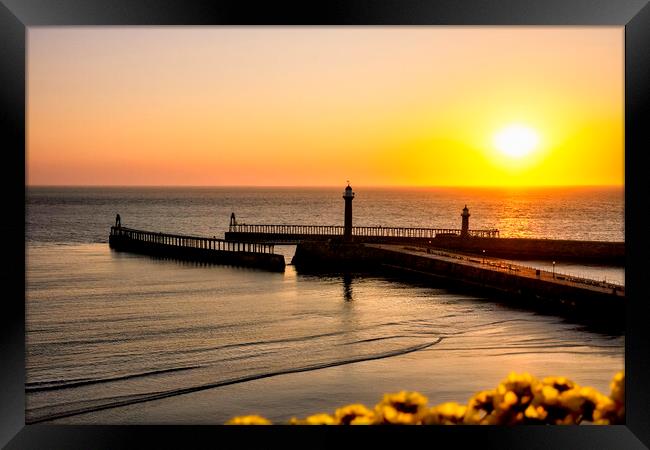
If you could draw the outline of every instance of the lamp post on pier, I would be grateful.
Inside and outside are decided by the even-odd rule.
[[[554,261],[552,262],[553,266],[553,278],[555,278],[555,266],[556,262]]]

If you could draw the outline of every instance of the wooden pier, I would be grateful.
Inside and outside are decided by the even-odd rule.
[[[284,255],[274,254],[274,245],[266,243],[242,242],[213,238],[155,232],[140,230],[118,226],[113,226],[110,231],[109,244],[112,249],[181,259],[231,265],[262,268],[267,270],[281,272],[285,270]]]

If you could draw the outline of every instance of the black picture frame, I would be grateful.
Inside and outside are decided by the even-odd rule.
[[[293,443],[300,446],[335,445],[352,437],[375,441],[409,444],[411,437],[438,446],[442,438],[453,445],[507,448],[648,448],[650,444],[650,377],[648,331],[650,292],[644,278],[643,250],[650,249],[643,219],[650,176],[644,173],[643,154],[649,141],[647,117],[650,75],[650,7],[645,0],[374,0],[324,0],[305,2],[254,2],[227,0],[0,0],[0,86],[3,174],[1,179],[5,214],[2,221],[2,249],[0,275],[6,293],[3,297],[1,318],[0,443],[8,448],[122,448],[133,447],[182,448],[226,446],[224,433],[245,445],[252,439],[282,438],[284,445]],[[537,427],[399,427],[224,427],[186,426],[93,426],[25,425],[25,323],[25,246],[20,237],[25,235],[25,201],[26,33],[29,26],[114,25],[263,25],[560,25],[587,26],[604,25],[625,27],[625,158],[626,324],[625,366],[626,372],[626,426]]]

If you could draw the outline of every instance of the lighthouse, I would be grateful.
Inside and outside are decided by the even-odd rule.
[[[344,225],[344,237],[346,240],[350,240],[352,235],[352,201],[355,195],[348,181],[348,184],[344,191],[343,198],[345,202]]]
[[[466,204],[462,211],[461,217],[462,217],[461,237],[468,237],[469,235],[469,220],[470,214]]]

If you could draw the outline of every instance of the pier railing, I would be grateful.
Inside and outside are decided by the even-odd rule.
[[[229,226],[229,232],[242,233],[269,234],[306,235],[327,235],[342,236],[344,233],[344,226],[299,225],[257,224],[238,224]],[[461,229],[437,228],[405,227],[384,227],[380,226],[370,227],[364,227],[356,226],[352,228],[352,235],[362,237],[395,237],[418,238],[434,238],[438,235],[461,235]],[[499,237],[499,231],[496,229],[483,229],[481,230],[469,230],[468,235],[474,237]]]
[[[274,254],[274,244],[255,243],[231,241],[222,239],[152,232],[122,227],[118,227],[112,226],[110,233],[111,236],[123,236],[132,240],[176,247],[193,248],[209,250],[235,252],[248,252]]]
[[[489,266],[493,270],[497,270],[510,273],[518,273],[527,272],[531,274],[539,272],[539,276],[545,278],[588,285],[602,288],[615,290],[624,293],[625,289],[625,284],[612,280],[597,280],[566,272],[555,271],[551,271],[537,267],[519,264],[504,260],[483,258],[479,256],[469,256],[457,254],[453,254],[448,252],[414,247],[404,247],[404,249],[412,251],[424,252],[436,255]]]

